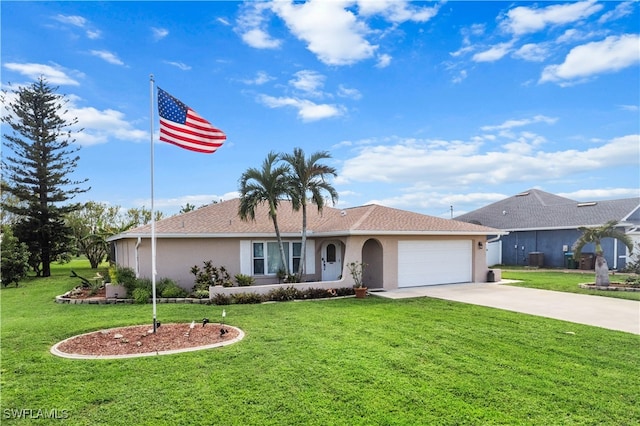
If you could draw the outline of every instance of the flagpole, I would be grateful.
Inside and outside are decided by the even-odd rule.
[[[154,145],[153,136],[154,128],[153,124],[154,114],[154,78],[153,74],[150,74],[150,144],[151,180],[151,267],[153,318],[153,333],[155,334],[157,330],[156,292],[156,246],[155,223],[154,196]]]

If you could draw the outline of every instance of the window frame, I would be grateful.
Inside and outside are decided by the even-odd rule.
[[[252,275],[257,276],[277,276],[277,271],[272,271],[270,264],[275,261],[276,263],[280,258],[279,246],[277,240],[251,240],[251,261]],[[295,273],[298,271],[293,267],[301,262],[302,244],[301,240],[284,240],[283,244],[285,252],[285,257],[291,273]],[[256,261],[262,261],[262,272],[256,272]],[[262,245],[261,256],[256,256],[256,245]],[[296,250],[298,254],[295,256]]]

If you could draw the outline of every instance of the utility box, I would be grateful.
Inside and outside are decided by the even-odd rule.
[[[541,252],[530,252],[529,255],[529,266],[532,267],[542,267],[544,263],[544,254]]]
[[[580,259],[579,262],[579,269],[582,270],[593,270],[595,266],[595,254],[593,253],[581,253]]]

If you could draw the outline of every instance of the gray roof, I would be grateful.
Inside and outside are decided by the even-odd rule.
[[[635,198],[581,202],[562,197],[536,189],[532,189],[513,196],[457,217],[456,220],[479,224],[507,231],[534,229],[557,229],[576,228],[582,226],[598,226],[615,219],[623,224],[636,224],[629,217],[640,208],[640,198]]]

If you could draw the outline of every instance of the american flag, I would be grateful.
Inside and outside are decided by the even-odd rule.
[[[192,109],[162,89],[158,88],[158,106],[160,118],[160,140],[166,142],[173,144],[189,150],[204,153],[213,153],[223,144],[226,139],[226,135],[220,130],[211,125],[211,123],[204,119]]]

